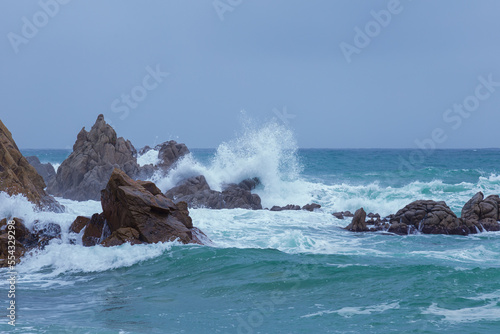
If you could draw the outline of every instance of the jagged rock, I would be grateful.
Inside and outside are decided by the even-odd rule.
[[[165,195],[177,202],[183,201],[187,203],[190,208],[232,209],[234,208],[255,209],[253,210],[262,209],[260,197],[256,194],[251,193],[247,188],[255,187],[258,183],[253,179],[246,180],[239,184],[230,184],[221,192],[211,190],[204,176],[200,175],[182,181],[175,187],[167,191]]]
[[[103,213],[99,214],[95,213],[91,218],[85,227],[85,229],[82,238],[82,244],[85,246],[93,246],[98,244],[104,239],[103,232],[105,225],[105,218]]]
[[[44,189],[46,185],[43,179],[21,153],[12,137],[12,135],[0,119],[0,191],[3,191],[10,195],[22,194],[31,202],[35,204],[40,210],[48,210],[56,212],[64,212],[64,207],[57,202],[53,197],[48,195]]]
[[[343,213],[344,212],[336,212],[332,214],[332,215],[338,219],[342,219],[341,220],[345,219]]]
[[[46,184],[49,184],[56,175],[56,172],[52,164],[48,163],[42,164],[37,156],[29,156],[25,158],[28,160],[28,161],[37,171],[44,180]]]
[[[54,195],[79,201],[88,200],[100,200],[100,192],[105,186],[114,168],[118,167],[131,177],[135,177],[139,171],[139,167],[136,160],[137,152],[129,140],[125,141],[122,137],[118,138],[113,128],[105,122],[103,114],[100,114],[97,119],[91,130],[88,132],[83,128],[78,135],[71,154],[60,166],[58,169],[56,177],[48,186],[48,192]]]
[[[138,153],[138,155],[142,155],[150,151],[151,149],[152,151],[152,148],[146,145],[146,146],[142,148],[137,151]]]
[[[363,208],[359,208],[355,213],[351,223],[345,228],[350,231],[357,232],[368,231],[368,229],[366,223],[366,213]]]
[[[102,190],[101,199],[103,211],[96,223],[97,229],[91,234],[94,238],[99,235],[103,245],[115,245],[127,241],[134,243],[153,243],[176,240],[177,239],[183,243],[197,243],[198,239],[195,235],[203,233],[194,227],[185,203],[175,203],[160,193],[157,187],[148,182],[138,182],[133,180],[122,171],[118,169],[114,169],[106,188]],[[100,220],[106,221],[101,226]]]
[[[283,207],[278,206],[274,206],[269,210],[272,211],[283,211],[294,210],[298,210],[302,209],[299,207],[301,206],[290,204]]]
[[[129,227],[123,227],[125,228],[120,228],[112,233],[111,235],[102,242],[102,245],[106,247],[117,246],[127,242],[133,245],[134,244],[142,243],[140,240],[140,235],[138,231],[133,228]]]
[[[89,223],[90,219],[91,218],[80,216],[78,216],[71,225],[69,229],[70,232],[78,233]]]
[[[310,203],[312,204],[307,204],[302,207],[302,210],[313,211],[316,209],[320,209],[321,207],[321,205],[314,203]]]
[[[183,156],[190,153],[190,152],[186,145],[182,143],[178,143],[174,140],[170,140],[159,145],[154,149],[159,149],[158,157],[160,160],[158,167],[162,168],[166,171]]]

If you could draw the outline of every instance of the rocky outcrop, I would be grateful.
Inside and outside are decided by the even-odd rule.
[[[158,163],[154,166],[151,164],[144,165],[139,168],[138,178],[146,179],[151,177],[156,172],[161,172],[165,174],[173,167],[178,160],[184,156],[190,153],[190,152],[186,145],[182,143],[178,143],[173,140],[159,144],[155,146],[154,150],[158,151]],[[142,155],[152,150],[152,148],[148,146],[145,146],[138,151],[138,155]]]
[[[180,182],[177,186],[167,191],[165,194],[168,198],[172,198],[176,202],[185,201],[190,208],[232,209],[237,208],[251,209],[255,210],[262,209],[261,200],[257,194],[253,194],[249,191],[254,188],[259,184],[258,179],[251,179],[245,180],[237,184],[228,184],[222,192],[211,190],[204,176],[200,175]]]
[[[56,176],[56,172],[54,168],[51,163],[46,163],[42,164],[37,156],[27,156],[26,158],[29,163],[34,167],[40,176],[44,179],[45,183],[45,184],[49,184],[55,177]]]
[[[42,177],[38,174],[36,170],[26,159],[19,150],[11,134],[4,124],[0,120],[0,191],[6,192],[10,195],[22,194],[31,202],[35,204],[39,209],[60,212],[64,212],[64,207],[59,204],[53,197],[48,195],[44,189],[46,185]]]
[[[178,161],[182,157],[190,153],[190,152],[186,145],[182,143],[177,143],[176,141],[172,140],[163,143],[158,146],[159,150],[158,157],[160,162],[157,166],[161,168],[166,171]]]
[[[7,267],[20,262],[22,256],[29,251],[35,248],[43,249],[49,242],[51,240],[55,238],[60,238],[61,233],[61,229],[59,225],[54,223],[42,224],[35,220],[33,230],[28,229],[20,218],[13,218],[9,220],[5,218],[0,221],[0,267]],[[15,248],[8,249],[9,247],[15,240]],[[11,237],[16,237],[13,241]]]
[[[79,201],[88,200],[100,200],[100,191],[105,187],[114,168],[119,168],[131,177],[135,177],[139,170],[136,159],[136,151],[130,141],[118,138],[113,128],[105,122],[103,115],[99,115],[95,123],[89,132],[83,128],[78,135],[71,154],[59,167],[55,178],[48,186],[48,192],[54,195]]]
[[[409,204],[395,214],[380,220],[380,215],[376,214],[371,214],[371,220],[367,222],[365,217],[361,216],[357,216],[359,209],[356,213],[351,224],[346,229],[356,232],[367,231],[385,231],[401,235],[414,233],[433,234],[467,235],[487,231],[500,231],[500,200],[499,196],[495,195],[490,196],[484,199],[484,195],[480,192],[465,204],[460,218],[458,218],[445,202],[438,202],[430,200],[423,200],[415,201]],[[369,230],[367,225],[373,225]]]
[[[103,210],[102,214],[94,214],[90,220],[85,224],[82,241],[85,246],[100,244],[106,246],[113,246],[128,242],[132,244],[145,243],[153,243],[178,240],[183,243],[202,243],[201,238],[205,237],[201,231],[193,226],[186,203],[182,202],[176,204],[160,192],[154,183],[145,181],[134,181],[124,172],[118,169],[114,169],[105,189],[101,192],[101,202]],[[71,230],[78,233],[82,228],[83,217],[78,217],[72,225]]]
[[[346,228],[347,230],[355,232],[359,232],[368,231],[368,229],[366,223],[366,213],[363,208],[359,208],[355,213],[351,223]]]

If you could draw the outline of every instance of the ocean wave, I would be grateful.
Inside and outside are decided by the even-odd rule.
[[[484,321],[493,321],[498,322],[500,318],[500,309],[498,306],[498,301],[494,301],[482,306],[456,309],[449,309],[438,307],[436,303],[432,303],[428,308],[423,310],[421,314],[426,314],[435,315],[439,316],[444,317],[444,321],[452,323],[464,323]]]

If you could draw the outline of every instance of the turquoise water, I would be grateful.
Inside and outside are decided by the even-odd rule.
[[[342,210],[355,210],[361,206],[370,211],[390,214],[417,198],[444,200],[458,213],[465,202],[479,190],[489,194],[500,194],[499,150],[437,150],[410,171],[400,168],[401,158],[408,159],[412,150],[282,150],[277,163],[271,154],[220,149],[216,150],[193,150],[193,155],[165,178],[156,180],[163,190],[179,177],[203,172],[214,189],[220,179],[230,182],[247,175],[259,176],[264,182],[258,190],[265,206],[317,202],[324,206],[319,212],[283,212],[199,209],[190,211],[194,224],[203,230],[214,243],[210,246],[189,246],[170,244],[86,248],[80,245],[70,245],[68,233],[59,241],[52,242],[45,250],[27,257],[17,268],[20,280],[17,285],[18,321],[14,332],[23,333],[428,333],[498,333],[500,329],[500,233],[483,233],[471,236],[356,234],[341,229],[350,222],[334,218],[330,213]],[[70,212],[37,216],[42,221],[55,221],[67,228],[76,214],[88,215],[101,209],[98,202],[75,202],[61,199]],[[0,203],[0,214],[8,210],[29,220],[35,216],[23,200],[10,198]],[[51,158],[61,153],[40,152],[41,161],[61,163]],[[0,293],[6,294],[6,283],[1,282]],[[11,330],[10,326],[1,323],[0,330]],[[2,307],[7,305],[1,297]]]

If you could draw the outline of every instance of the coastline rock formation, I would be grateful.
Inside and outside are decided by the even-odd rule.
[[[85,246],[100,244],[104,246],[114,246],[128,242],[132,244],[160,242],[178,240],[185,244],[190,243],[204,244],[201,239],[207,238],[200,230],[193,226],[191,218],[187,209],[187,204],[183,202],[175,203],[160,192],[154,183],[146,181],[135,181],[124,172],[115,167],[106,187],[101,193],[101,201],[103,212],[99,214],[94,214],[90,219],[78,216],[69,229],[77,234],[85,227],[82,240]]]
[[[98,116],[96,121],[89,132],[82,128],[73,147],[73,151],[70,155],[59,167],[55,178],[48,186],[48,192],[54,195],[78,201],[89,200],[100,200],[100,192],[105,186],[114,168],[117,167],[124,171],[129,176],[133,177],[138,173],[139,169],[136,159],[136,151],[130,141],[125,141],[122,137],[118,138],[113,128],[105,122],[103,114]]]
[[[48,163],[42,164],[37,156],[27,156],[26,158],[28,162],[32,165],[44,180],[45,184],[49,184],[55,178],[56,174],[56,172],[52,164]]]
[[[165,193],[166,196],[173,199],[177,203],[182,201],[187,203],[190,208],[232,209],[239,208],[257,210],[262,209],[261,200],[257,194],[250,193],[259,183],[259,179],[248,179],[243,181],[238,184],[228,184],[222,192],[216,191],[211,189],[203,175],[199,175],[182,181],[176,186]]]
[[[369,232],[381,231],[385,231],[401,235],[414,233],[435,234],[467,235],[478,233],[485,231],[500,231],[500,197],[496,195],[492,195],[484,199],[484,195],[480,191],[464,205],[460,218],[442,201],[438,202],[430,200],[424,200],[414,201],[398,211],[395,215],[391,215],[381,220],[379,216],[373,215],[370,221],[366,222],[366,213],[361,209],[357,211],[351,224],[345,228],[354,232],[371,231]],[[368,229],[368,225],[374,225]]]
[[[64,208],[51,196],[46,193],[44,189],[46,185],[42,177],[38,174],[36,170],[20,152],[10,132],[0,120],[0,191],[3,191],[10,195],[22,194],[31,202],[35,204],[40,210],[48,210],[56,212],[63,212]]]
[[[137,176],[142,179],[150,178],[156,171],[161,171],[165,173],[181,158],[186,155],[190,153],[190,152],[186,145],[182,143],[178,143],[173,140],[159,144],[155,146],[154,150],[158,151],[158,158],[159,162],[155,167],[151,164],[146,165],[139,167],[139,172]],[[153,149],[148,146],[145,146],[138,151],[138,155],[142,155]]]

